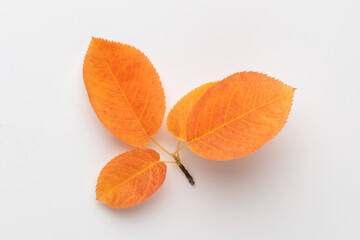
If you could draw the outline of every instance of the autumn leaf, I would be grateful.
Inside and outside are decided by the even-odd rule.
[[[161,125],[165,110],[165,98],[163,89],[157,73],[155,69],[147,57],[139,50],[131,46],[97,38],[93,38],[88,49],[84,62],[83,73],[84,80],[90,101],[99,119],[108,130],[124,142],[136,147],[141,147],[146,145],[151,137],[156,134]]]
[[[217,82],[210,82],[196,88],[183,97],[182,99],[178,101],[168,114],[167,121],[167,128],[169,132],[182,141],[186,141],[186,124],[189,114],[194,106],[198,101],[205,93],[207,90]]]
[[[118,208],[123,208],[135,205],[143,201],[152,195],[163,184],[166,174],[166,165],[163,161],[159,161],[160,157],[156,151],[145,148],[140,148],[129,151],[118,156],[111,160],[102,170],[99,176],[96,191],[97,200],[111,207]]]
[[[197,103],[193,108],[187,120],[186,133],[188,147],[195,153],[205,158],[216,160],[227,160],[247,156],[255,151],[279,133],[285,124],[292,105],[293,97],[295,89],[286,85],[279,81],[264,74],[253,72],[242,72],[231,75],[209,89]]]

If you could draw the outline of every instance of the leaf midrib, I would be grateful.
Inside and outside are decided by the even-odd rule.
[[[158,163],[160,163],[160,161],[156,161],[142,169],[136,173],[137,174],[132,175],[121,182],[117,184],[113,187],[105,192],[105,193],[98,197],[98,199],[99,199],[105,195],[106,193],[111,192],[115,189],[134,178],[142,173],[146,170],[150,168],[154,165]]]
[[[278,100],[280,98],[284,96],[282,95],[279,96],[269,101],[264,103],[241,115],[226,122],[215,128],[210,131],[203,134],[187,142],[187,144],[194,141],[199,139],[207,135],[212,133],[221,128],[229,124],[230,123],[242,118],[246,115],[251,113],[264,106],[273,102],[274,101]]]
[[[114,81],[115,81],[118,88],[120,89],[123,96],[129,106],[129,107],[131,110],[142,129],[147,136],[150,137],[147,133],[140,121],[140,120],[137,116],[128,99],[124,92],[124,91],[117,80],[117,79],[110,67],[109,63],[108,63],[106,58],[105,58],[104,54],[100,48],[100,50],[101,54],[106,64],[106,65],[112,76]]]

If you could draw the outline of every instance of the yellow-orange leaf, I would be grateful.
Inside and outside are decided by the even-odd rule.
[[[295,89],[275,79],[263,74],[254,72],[242,72],[231,75],[209,89],[194,107],[189,116],[186,130],[188,146],[195,153],[203,157],[215,160],[227,160],[247,156],[255,151],[275,136],[282,128],[286,122],[291,108]]]
[[[149,60],[142,52],[135,48],[124,44],[109,41],[97,38],[93,38],[91,42],[85,58],[83,69],[83,74],[84,80],[90,101],[99,119],[107,129],[120,139],[129,144],[138,147],[146,146],[151,136],[155,135],[161,125],[165,110],[165,98],[163,89],[157,73],[155,69]]]
[[[204,95],[207,90],[217,82],[210,82],[196,88],[183,97],[183,98],[176,103],[169,113],[167,119],[167,128],[169,132],[182,141],[186,141],[186,122],[188,118],[190,112],[199,99]]]
[[[99,176],[96,191],[97,200],[111,207],[120,208],[130,207],[143,201],[149,197],[162,185],[166,175],[166,165],[163,161],[159,161],[160,157],[156,151],[145,148],[141,148],[139,149],[135,149],[119,155],[110,161],[102,170]]]

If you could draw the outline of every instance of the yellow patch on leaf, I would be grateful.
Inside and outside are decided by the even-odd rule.
[[[118,208],[123,208],[135,205],[145,200],[153,194],[163,184],[166,174],[166,165],[163,161],[159,161],[160,157],[156,151],[145,148],[138,149],[135,149],[119,155],[110,161],[102,170],[99,176],[96,191],[97,200],[111,207]]]
[[[165,111],[165,95],[158,75],[155,69],[149,60],[142,52],[135,48],[124,44],[105,40],[97,38],[93,38],[91,42],[84,61],[83,73],[84,80],[91,104],[100,120],[107,129],[121,140],[135,147],[142,147],[147,144],[151,136],[155,135],[161,126]]]
[[[177,102],[171,110],[168,115],[167,120],[167,128],[170,133],[182,141],[186,141],[186,124],[189,114],[194,106],[210,87],[218,82],[210,82],[196,88],[190,92]]]
[[[209,89],[193,108],[187,120],[186,134],[188,147],[195,153],[205,158],[216,160],[227,160],[246,156],[254,152],[280,132],[287,120],[292,104],[295,89],[279,81],[264,74],[253,72],[236,73],[224,79]]]

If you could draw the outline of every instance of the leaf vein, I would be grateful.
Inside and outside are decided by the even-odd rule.
[[[283,96],[281,95],[269,101],[264,103],[257,107],[252,109],[247,112],[224,123],[213,129],[212,130],[205,133],[195,138],[191,139],[188,143],[199,139],[202,137],[214,132],[215,131],[225,126],[230,123],[242,118],[243,117],[250,113],[255,111],[262,107],[275,101],[281,98]]]

